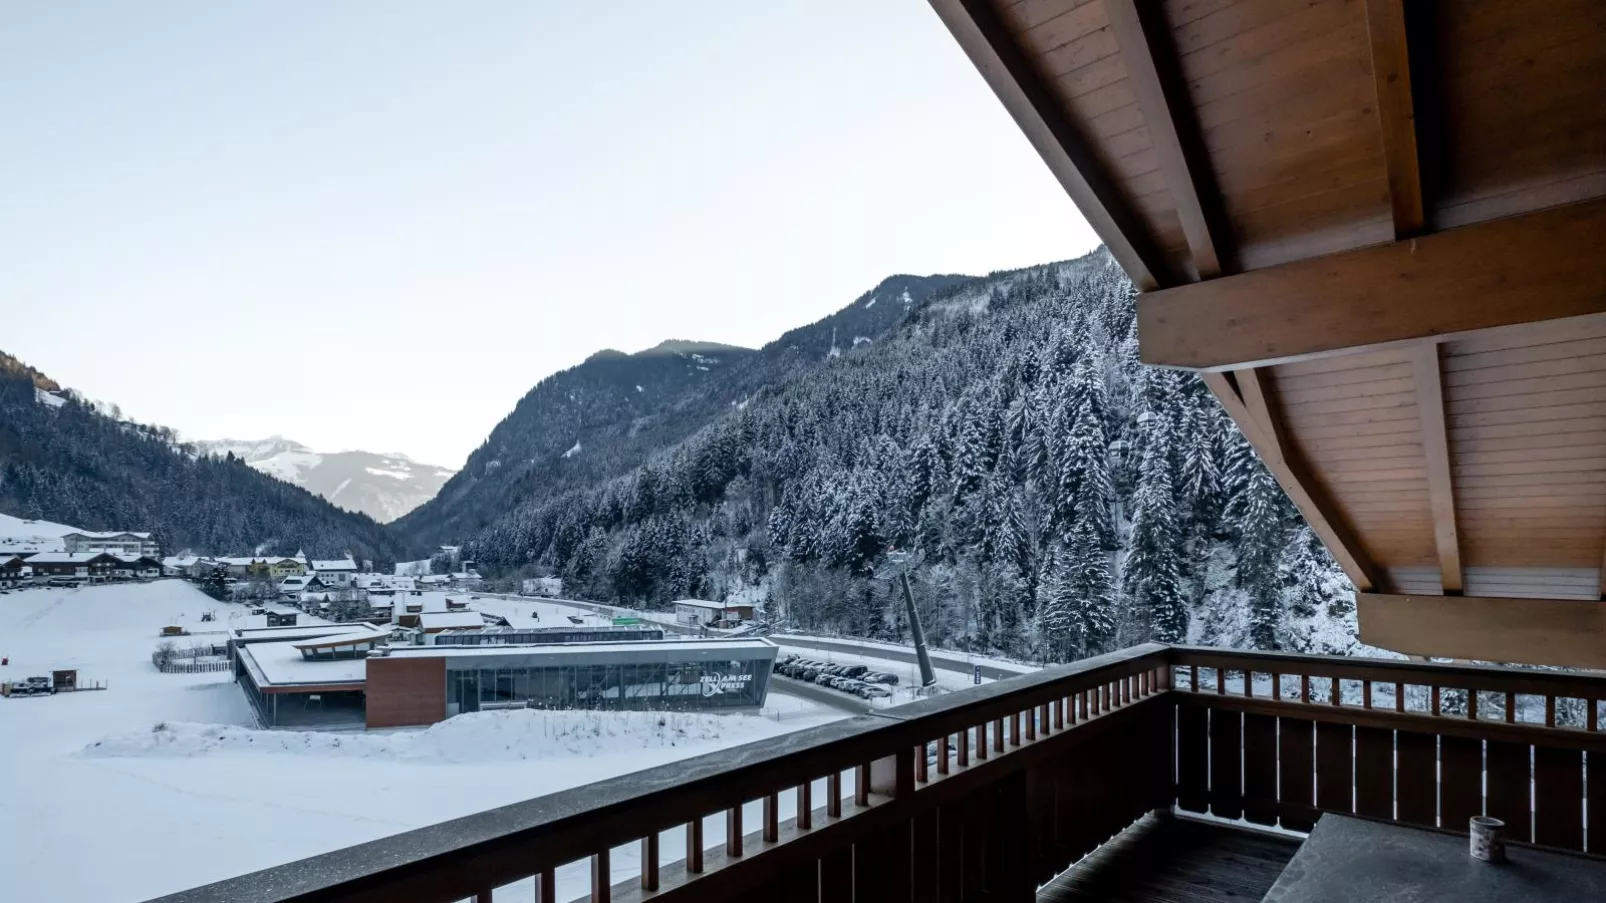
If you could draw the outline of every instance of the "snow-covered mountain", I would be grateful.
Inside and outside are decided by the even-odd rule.
[[[314,492],[340,508],[367,514],[383,524],[395,520],[433,497],[456,470],[417,462],[402,453],[383,454],[363,451],[321,453],[281,436],[249,441],[228,439],[192,442],[198,452],[222,457],[230,452],[256,470]]]

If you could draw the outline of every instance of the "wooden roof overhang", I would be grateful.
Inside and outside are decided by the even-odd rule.
[[[1606,80],[1606,2],[1585,0],[929,0],[937,12],[1137,288],[1141,357],[1149,364],[1197,370],[1357,587],[1362,640],[1409,654],[1606,668]]]

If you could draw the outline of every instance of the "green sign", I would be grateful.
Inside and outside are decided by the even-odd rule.
[[[638,625],[642,623],[641,619],[637,617],[616,617],[612,619],[613,626],[629,626]]]

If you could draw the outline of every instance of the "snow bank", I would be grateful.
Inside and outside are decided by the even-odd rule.
[[[420,731],[341,733],[322,731],[257,730],[230,725],[183,722],[159,722],[151,730],[113,734],[82,749],[82,755],[92,757],[192,757],[241,752],[380,759],[415,762],[469,763],[566,758],[728,741],[740,744],[776,732],[768,720],[745,714],[555,711],[523,709],[460,715]]]

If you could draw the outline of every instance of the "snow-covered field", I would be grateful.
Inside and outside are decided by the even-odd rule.
[[[215,608],[222,624],[251,625],[241,606],[219,605],[179,580],[147,584],[21,591],[0,595],[0,655],[11,658],[0,679],[11,680],[77,666],[81,680],[109,682],[107,691],[0,700],[0,899],[70,901],[138,900],[640,769],[834,720],[842,714],[779,694],[760,715],[500,712],[463,716],[424,730],[333,733],[255,730],[244,698],[227,673],[159,674],[149,662],[160,626],[177,623],[202,630],[201,612]],[[584,893],[586,877],[583,863],[562,873],[563,892]],[[636,867],[632,852],[621,849],[613,859],[622,880]],[[719,842],[717,820],[709,820],[707,842]]]

